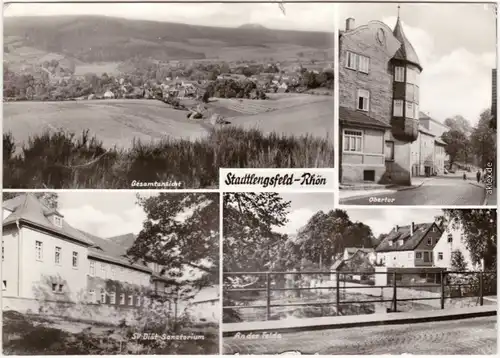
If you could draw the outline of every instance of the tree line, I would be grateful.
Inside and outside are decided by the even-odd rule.
[[[496,163],[496,130],[491,124],[491,109],[486,109],[480,115],[478,122],[475,126],[471,126],[470,122],[462,116],[455,116],[451,118],[447,118],[444,123],[451,129],[442,135],[442,139],[446,143],[445,150],[449,157],[449,168],[458,163],[462,163],[466,165],[474,165],[483,169],[487,167],[488,163]]]

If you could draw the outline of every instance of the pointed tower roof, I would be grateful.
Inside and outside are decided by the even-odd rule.
[[[397,21],[395,27],[393,31],[394,36],[401,42],[401,46],[394,56],[393,59],[399,60],[406,61],[417,66],[421,70],[423,70],[416,52],[404,33],[399,14],[399,5],[398,7],[398,16]]]

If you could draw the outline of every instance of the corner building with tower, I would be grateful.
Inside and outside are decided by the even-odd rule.
[[[412,143],[416,142],[419,136],[419,78],[423,69],[416,52],[404,32],[399,16],[393,30],[381,21],[370,21],[367,25],[356,26],[353,18],[347,18],[345,30],[339,33],[339,85],[340,171],[340,182],[345,183],[374,182],[372,183],[410,185],[412,173]]]

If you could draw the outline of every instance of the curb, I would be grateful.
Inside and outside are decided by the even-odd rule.
[[[391,188],[389,187],[383,190],[387,190],[387,194],[394,192],[404,191],[417,189],[418,188],[428,181],[432,180],[431,179],[427,180],[426,180],[421,183],[420,184],[407,187],[397,188],[395,187]],[[361,199],[367,197],[369,197],[375,195],[381,195],[385,193],[383,192],[382,192],[378,194],[366,194],[355,196],[344,198],[339,198],[339,204],[343,204],[341,203],[347,201]],[[350,189],[340,189],[347,191],[352,190]]]
[[[484,189],[484,199],[481,205],[482,206],[487,206],[488,204],[488,195],[486,193],[486,188],[482,185],[475,182],[469,182],[470,185],[480,188]]]
[[[384,189],[384,191],[379,192],[381,193],[371,194],[364,194],[355,196],[351,196],[346,198],[339,198],[339,204],[342,204],[342,202],[347,202],[351,200],[355,200],[365,198],[376,195],[391,194],[396,192],[399,190],[393,189]],[[358,204],[354,204],[352,205],[356,205]]]
[[[338,329],[358,327],[378,326],[383,325],[396,325],[418,323],[434,322],[455,320],[464,319],[486,317],[496,316],[497,314],[496,305],[491,310],[475,312],[468,312],[449,314],[444,316],[410,317],[403,318],[391,317],[384,320],[360,322],[346,322],[342,323],[320,324],[298,327],[269,328],[241,330],[225,331],[222,332],[223,337],[231,337],[238,333],[244,334],[251,333],[259,333],[270,332],[270,331],[278,333],[291,333],[307,331],[316,331],[330,329]]]

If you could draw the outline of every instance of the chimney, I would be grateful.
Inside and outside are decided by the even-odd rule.
[[[395,231],[397,232],[399,228],[399,227],[397,224],[395,227]]]
[[[351,18],[347,18],[346,23],[346,29],[344,30],[349,31],[353,29],[354,29],[355,25],[355,19],[350,17]]]
[[[412,221],[410,231],[410,235],[413,236],[415,229],[415,223],[413,222]]]

